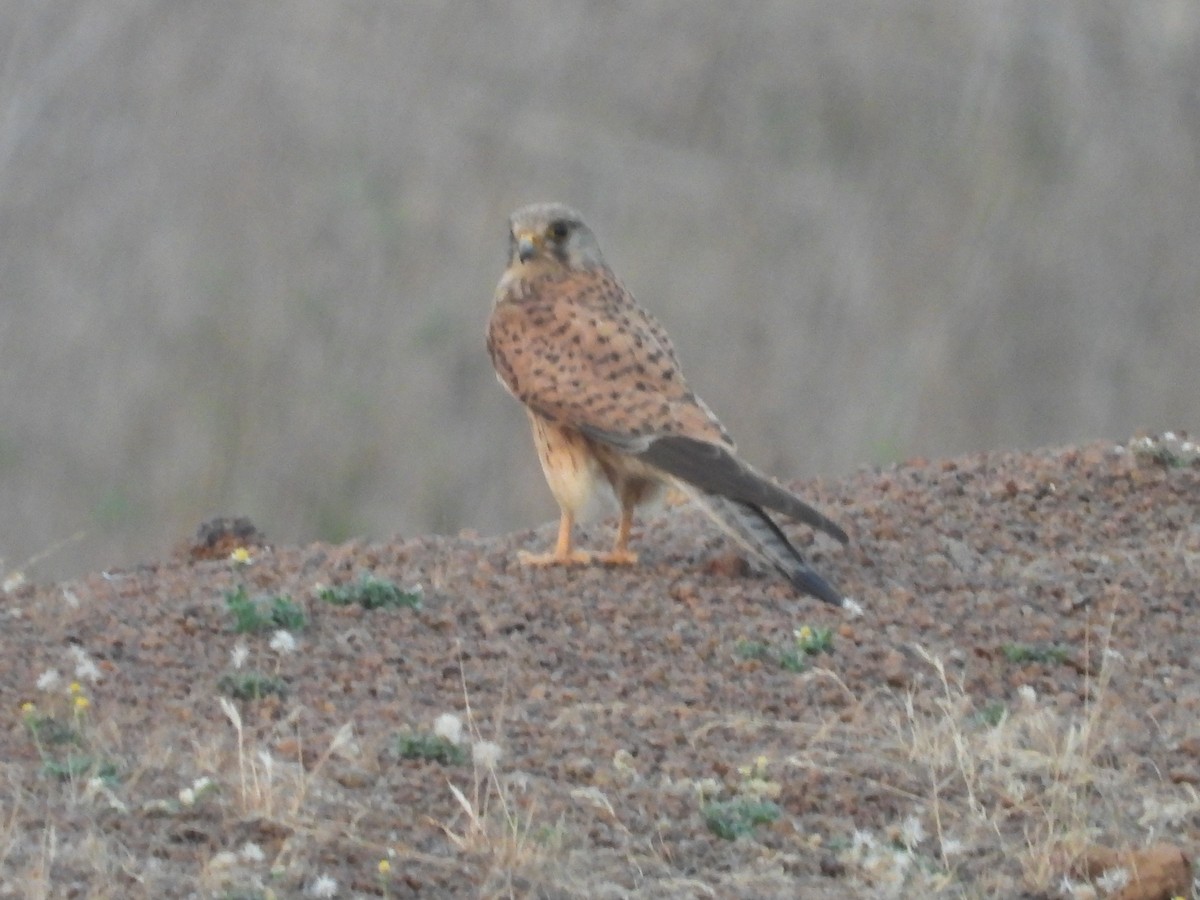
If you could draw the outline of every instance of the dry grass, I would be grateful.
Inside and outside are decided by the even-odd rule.
[[[490,896],[519,896],[525,894],[529,883],[544,877],[551,850],[547,843],[535,838],[537,807],[536,797],[517,796],[518,777],[506,778],[502,771],[503,746],[498,739],[504,711],[498,709],[493,724],[494,736],[485,739],[471,703],[460,652],[459,669],[465,716],[466,733],[463,737],[471,748],[471,780],[465,791],[448,779],[447,786],[456,803],[460,815],[453,820],[437,824],[466,863],[482,872],[481,893]]]
[[[1122,711],[1111,687],[1121,661],[1102,643],[1100,668],[1089,681],[1081,709],[1061,711],[1029,692],[994,722],[979,717],[979,700],[953,681],[939,657],[917,650],[933,679],[900,695],[880,690],[862,699],[849,714],[806,725],[751,718],[715,718],[692,732],[695,741],[716,727],[744,734],[749,752],[762,736],[786,734],[796,750],[781,771],[763,759],[742,773],[745,784],[777,792],[790,773],[815,768],[836,769],[860,779],[883,763],[891,772],[879,781],[910,810],[898,820],[820,839],[845,864],[850,885],[879,897],[930,896],[984,897],[1012,891],[1014,882],[1038,896],[1106,896],[1101,887],[1063,879],[1086,848],[1112,834],[1143,833],[1147,842],[1169,834],[1171,826],[1200,811],[1200,800],[1192,790],[1130,783],[1131,772],[1113,762],[1121,748]],[[129,736],[119,755],[147,759],[125,783],[112,790],[94,778],[40,784],[40,796],[14,783],[15,771],[3,795],[0,862],[26,897],[57,896],[65,886],[55,879],[65,858],[98,896],[120,896],[130,885],[121,873],[136,872],[143,861],[131,860],[119,840],[97,825],[105,815],[155,814],[184,821],[214,815],[221,831],[238,832],[248,823],[276,823],[289,837],[263,860],[252,841],[218,850],[203,869],[202,881],[211,891],[260,891],[286,872],[319,891],[319,871],[305,869],[304,848],[331,831],[354,832],[355,809],[327,802],[335,785],[323,776],[331,759],[354,750],[354,727],[347,722],[308,765],[276,759],[262,743],[248,734],[237,706],[222,698],[223,734],[216,721],[201,724],[189,751],[164,749],[164,735]],[[433,821],[452,852],[449,860],[486,896],[523,897],[533,886],[584,891],[607,883],[572,846],[569,822],[541,818],[537,791],[565,789],[504,771],[501,713],[484,733],[462,679],[466,743],[473,749],[469,778],[463,785],[452,771],[445,779],[453,813]],[[207,773],[212,789],[183,777],[178,797],[163,796],[132,811],[122,799],[163,767]],[[618,796],[598,788],[572,789],[575,803],[627,834]],[[376,857],[388,861],[376,877],[384,896],[400,860],[380,846]],[[55,818],[71,811],[90,823],[65,835]],[[688,878],[686,887],[698,895],[720,895],[719,884]],[[48,811],[41,827],[30,833],[27,812],[35,807]],[[744,872],[725,885],[763,884]],[[88,734],[106,734],[102,709]],[[659,889],[682,884],[675,876],[655,881]],[[1128,807],[1131,795],[1146,799],[1140,812]],[[803,678],[837,678],[814,669]],[[323,797],[314,808],[307,802],[315,790]],[[640,865],[636,853],[625,860],[633,870]]]
[[[984,898],[1012,892],[1014,881],[1036,896],[1107,897],[1103,880],[1092,883],[1069,877],[1088,848],[1117,841],[1124,846],[1141,846],[1177,836],[1172,831],[1200,809],[1196,790],[1159,779],[1146,780],[1144,772],[1130,769],[1122,757],[1123,733],[1135,719],[1111,689],[1122,659],[1108,647],[1116,617],[1111,614],[1101,632],[1098,652],[1099,670],[1088,674],[1081,708],[1059,709],[1027,688],[1018,690],[1019,703],[991,722],[978,700],[950,678],[942,660],[919,647],[914,650],[935,676],[930,685],[905,692],[892,718],[892,734],[859,734],[869,756],[890,757],[902,774],[890,788],[910,800],[912,814],[875,832],[859,831],[841,856],[874,896],[948,895]]]

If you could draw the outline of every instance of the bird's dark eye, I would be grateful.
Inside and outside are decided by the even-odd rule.
[[[569,224],[563,220],[556,220],[549,225],[549,232],[551,237],[557,241],[560,241],[567,237],[569,230]]]

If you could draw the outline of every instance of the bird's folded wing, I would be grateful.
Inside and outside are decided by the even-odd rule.
[[[596,440],[601,440],[615,445],[645,462],[705,491],[776,511],[798,521],[823,531],[845,544],[849,537],[839,526],[791,493],[741,461],[722,445],[681,435],[667,435],[630,440],[611,434],[605,434],[584,428],[584,433]]]

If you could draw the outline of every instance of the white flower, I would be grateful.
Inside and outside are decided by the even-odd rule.
[[[231,869],[238,864],[238,858],[236,854],[231,851],[220,851],[212,857],[207,864],[208,868],[215,870],[226,870]]]
[[[461,744],[463,728],[461,719],[453,713],[443,713],[435,720],[433,728],[434,734],[456,745]]]
[[[1105,871],[1103,875],[1095,880],[1095,884],[1107,893],[1114,893],[1125,887],[1129,882],[1131,878],[1131,873],[1126,868],[1115,868]]]
[[[100,680],[101,674],[95,663],[84,649],[76,645],[72,645],[69,649],[70,654],[76,662],[75,675],[80,680],[88,680],[95,682]]]
[[[964,849],[964,845],[962,841],[952,838],[943,838],[941,844],[942,854],[947,857],[961,854]]]
[[[1037,692],[1031,685],[1022,685],[1017,689],[1017,693],[1022,703],[1027,707],[1034,707],[1037,702]]]
[[[247,660],[249,655],[249,648],[244,642],[238,641],[231,650],[231,663],[235,669],[241,669]]]
[[[196,778],[191,786],[180,790],[178,796],[181,805],[187,807],[193,806],[197,800],[212,787],[213,783],[211,779],[207,776],[201,776]]]
[[[58,671],[54,669],[48,669],[39,676],[36,682],[37,688],[42,691],[50,691],[54,689],[58,683],[61,677]]]
[[[901,841],[910,852],[916,848],[925,838],[925,834],[921,821],[915,816],[909,816],[903,820],[900,826],[900,837]]]
[[[862,830],[855,830],[851,838],[851,844],[853,849],[860,853],[874,849],[877,845],[877,840],[870,832]]]
[[[322,874],[309,884],[305,892],[311,896],[321,898],[327,898],[336,897],[338,890],[338,884],[336,880],[330,876]]]
[[[281,655],[287,655],[295,651],[297,645],[295,639],[291,633],[285,630],[280,629],[274,633],[269,643],[269,648]]]
[[[490,769],[495,767],[502,755],[502,749],[499,744],[492,741],[483,740],[475,743],[472,747],[472,758],[475,765]]]
[[[261,847],[257,844],[252,842],[246,842],[239,853],[244,861],[252,863],[263,862],[265,859],[265,854]]]

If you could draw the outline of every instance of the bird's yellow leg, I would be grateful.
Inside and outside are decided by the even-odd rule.
[[[592,555],[582,550],[571,550],[571,536],[574,516],[564,510],[561,515],[557,539],[554,551],[548,554],[534,554],[523,551],[519,552],[518,558],[521,564],[538,567],[565,565],[582,565],[592,562]]]
[[[598,561],[612,565],[635,565],[638,561],[638,554],[628,548],[632,524],[634,506],[632,503],[623,506],[613,549],[607,553],[598,555]]]

